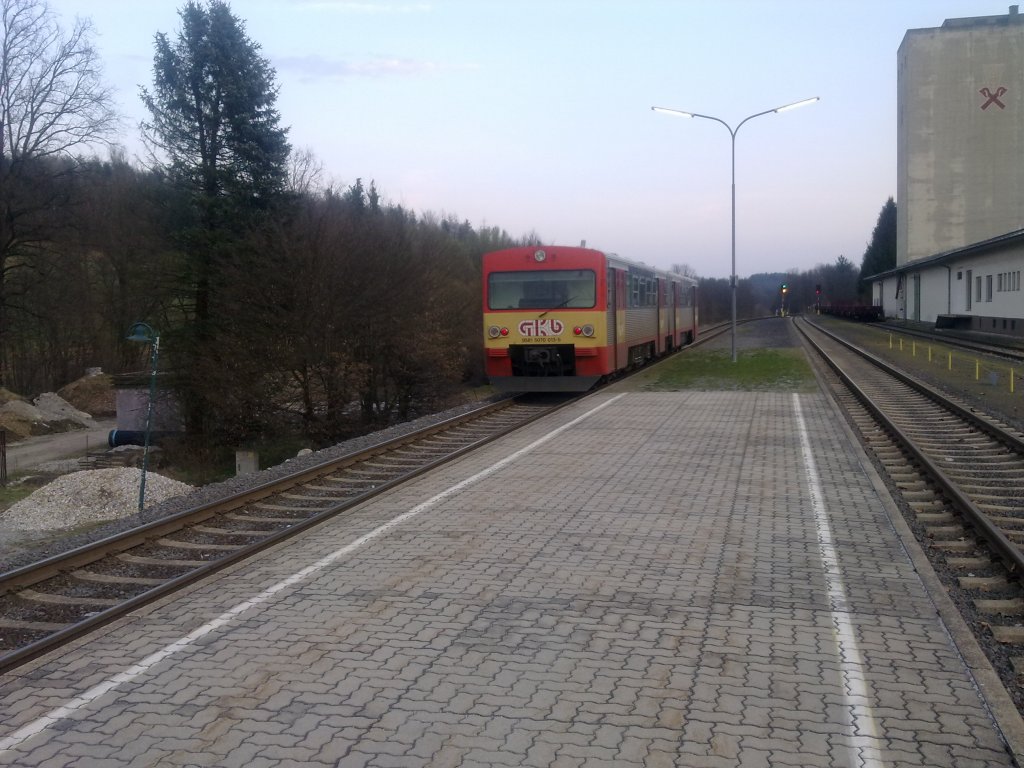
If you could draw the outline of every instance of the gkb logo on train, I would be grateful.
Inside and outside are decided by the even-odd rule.
[[[559,336],[564,331],[564,324],[557,319],[550,318],[548,319],[542,319],[524,320],[519,323],[518,328],[520,334],[524,337],[542,337],[546,338]]]

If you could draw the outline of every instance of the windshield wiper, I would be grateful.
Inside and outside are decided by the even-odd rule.
[[[538,319],[544,317],[548,312],[562,308],[566,307],[570,302],[574,301],[576,297],[572,296],[567,299],[557,306],[547,309],[538,316]]]

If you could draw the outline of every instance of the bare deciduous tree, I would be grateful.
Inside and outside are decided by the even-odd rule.
[[[110,89],[102,83],[98,53],[91,43],[92,31],[88,20],[77,20],[69,33],[64,32],[44,0],[0,0],[0,385],[6,383],[8,372],[6,345],[9,315],[20,308],[10,301],[13,281],[25,273],[30,274],[37,256],[51,244],[59,219],[53,212],[68,204],[68,175],[76,170],[73,154],[84,147],[106,141],[119,126]]]
[[[302,149],[293,149],[289,157],[287,187],[289,192],[296,195],[312,195],[322,191],[325,172],[322,162],[317,158],[312,149],[306,148]]]
[[[110,90],[102,81],[99,56],[91,41],[92,29],[89,20],[77,19],[69,34],[64,33],[46,3],[39,0],[0,0],[0,152],[11,159],[65,155],[77,148],[106,140],[119,125]]]

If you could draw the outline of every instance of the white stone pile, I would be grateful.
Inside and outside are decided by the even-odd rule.
[[[4,526],[27,531],[62,530],[124,518],[137,512],[141,477],[141,470],[135,467],[79,471],[58,477],[0,514],[0,521]],[[145,502],[147,507],[190,492],[191,486],[149,472],[146,476]]]

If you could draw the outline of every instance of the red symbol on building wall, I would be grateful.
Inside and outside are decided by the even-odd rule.
[[[995,104],[1001,109],[1005,109],[1005,104],[1000,99],[1008,90],[1004,87],[1001,86],[996,89],[994,93],[988,88],[982,88],[979,92],[988,99],[981,106],[981,110],[986,110],[990,105]]]

